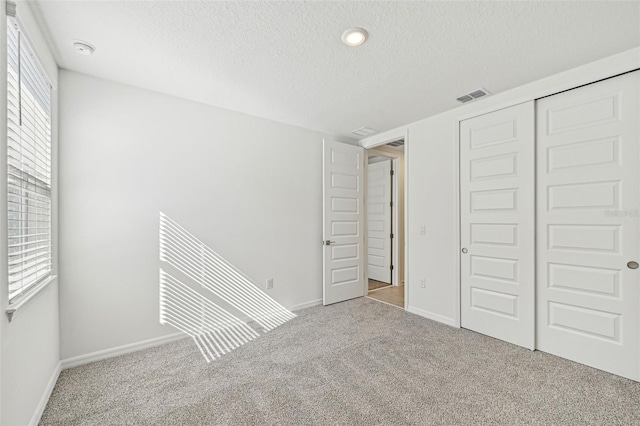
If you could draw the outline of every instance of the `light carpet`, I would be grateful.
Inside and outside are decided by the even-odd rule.
[[[170,424],[175,425],[366,425],[577,424],[640,425],[640,384],[541,352],[534,352],[469,331],[455,329],[366,298],[362,298],[326,307],[316,307],[300,311],[297,318],[207,365],[193,342],[189,339],[63,371],[42,418],[42,425]]]

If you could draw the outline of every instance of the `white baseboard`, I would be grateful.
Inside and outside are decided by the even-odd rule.
[[[179,332],[168,335],[142,341],[102,350],[87,354],[69,358],[62,360],[61,363],[62,369],[70,368],[126,354],[161,345],[189,337],[186,334]]]
[[[61,362],[58,362],[49,380],[41,398],[31,419],[29,423],[30,426],[35,426],[39,424],[40,420],[48,402],[52,393],[61,371]]]
[[[318,299],[316,300],[315,300],[299,304],[291,306],[289,309],[291,311],[295,311],[304,309],[320,305],[322,305],[323,299]]]
[[[414,307],[408,306],[406,310],[411,313],[421,316],[434,321],[458,328],[455,323],[454,319],[427,311],[420,309]]]
[[[185,333],[177,332],[169,335],[133,343],[94,352],[65,359],[61,361],[61,369],[66,369],[118,356],[161,345],[189,337]],[[289,308],[290,311],[295,311],[323,304],[321,299],[315,300],[295,305]],[[46,401],[43,403],[46,405]]]

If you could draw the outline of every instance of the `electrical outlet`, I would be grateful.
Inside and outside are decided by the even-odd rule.
[[[426,288],[426,279],[421,279],[420,282],[420,287],[422,288]]]
[[[266,290],[273,289],[273,278],[270,278],[266,280]]]
[[[426,235],[426,225],[421,225],[420,228],[420,235]]]

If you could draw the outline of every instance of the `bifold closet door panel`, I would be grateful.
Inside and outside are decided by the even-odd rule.
[[[534,211],[534,166],[535,160],[534,137],[534,102],[532,101],[460,122],[461,248],[461,323],[462,327],[528,348],[534,349]]]
[[[537,349],[636,380],[640,380],[640,269],[632,269],[640,259],[639,197],[640,191],[640,72],[637,71],[538,100],[537,106]]]

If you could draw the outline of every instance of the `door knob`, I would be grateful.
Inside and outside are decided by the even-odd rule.
[[[631,261],[627,263],[627,267],[630,269],[638,269],[639,265],[639,263],[635,261]]]
[[[327,240],[324,243],[324,245],[329,246],[333,243],[335,243],[335,241]]]
[[[462,248],[462,250],[461,250],[463,254],[464,254],[468,253],[468,249],[466,248]]]

